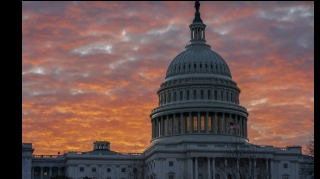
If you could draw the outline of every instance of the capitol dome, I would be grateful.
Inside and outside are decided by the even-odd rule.
[[[211,143],[212,142],[220,143],[229,142],[248,142],[247,133],[247,120],[248,114],[247,109],[239,105],[239,98],[240,90],[232,79],[230,70],[225,60],[217,53],[211,50],[211,46],[206,44],[205,31],[206,26],[201,19],[199,10],[200,4],[195,5],[196,10],[194,19],[189,26],[190,30],[190,44],[185,47],[185,50],[176,56],[169,65],[166,74],[164,81],[157,91],[159,101],[158,106],[152,110],[150,116],[152,124],[152,138],[150,142],[170,144],[174,143],[191,142]]]
[[[190,45],[186,47],[186,50],[177,55],[170,64],[167,70],[166,79],[172,76],[175,76],[185,74],[197,73],[218,74],[226,76],[231,78],[230,70],[227,64],[223,58],[218,54],[210,49],[210,46],[205,44],[199,44],[195,45]]]

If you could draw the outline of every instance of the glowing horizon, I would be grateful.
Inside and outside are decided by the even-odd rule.
[[[110,142],[111,150],[119,152],[141,152],[148,147],[151,139],[150,111],[159,105],[156,92],[164,80],[167,68],[172,60],[189,44],[190,36],[189,25],[194,17],[194,2],[77,2],[50,2],[22,2],[22,142],[33,143],[34,154],[53,154],[70,150],[79,151],[92,150],[93,141],[105,140]],[[272,145],[276,147],[285,147],[291,145],[301,145],[305,151],[308,140],[314,129],[314,2],[294,1],[296,2],[201,2],[200,11],[202,20],[206,25],[206,39],[212,50],[218,53],[227,63],[231,71],[232,78],[241,90],[239,104],[249,110],[248,129],[249,142],[259,145]]]

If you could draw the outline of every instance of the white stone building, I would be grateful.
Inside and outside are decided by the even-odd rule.
[[[195,9],[195,18],[190,26],[190,44],[185,47],[185,51],[176,56],[168,67],[165,79],[158,90],[159,102],[158,107],[154,108],[150,115],[152,126],[152,137],[150,145],[143,153],[136,154],[130,153],[119,153],[110,150],[110,143],[106,141],[97,141],[93,143],[93,150],[88,152],[70,152],[60,155],[33,155],[32,143],[22,143],[22,179],[47,179],[55,175],[65,175],[75,179],[81,179],[85,177],[100,179],[124,179],[137,178],[160,179],[218,179],[241,178],[296,179],[303,179],[313,177],[305,175],[302,169],[306,164],[313,168],[313,164],[308,161],[309,157],[302,154],[300,146],[290,146],[283,148],[276,148],[272,146],[260,146],[249,143],[247,132],[247,119],[249,114],[245,108],[239,105],[239,98],[240,90],[232,79],[230,70],[224,59],[206,44],[205,33],[206,25],[201,21],[199,9],[200,4],[196,0]]]

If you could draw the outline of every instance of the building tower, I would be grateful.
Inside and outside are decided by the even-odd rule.
[[[192,22],[189,26],[190,30],[190,44],[186,46],[184,51],[177,55],[170,64],[167,70],[165,80],[160,86],[157,92],[159,99],[158,107],[154,108],[150,115],[152,126],[152,137],[151,142],[160,143],[203,142],[230,142],[234,141],[241,142],[248,142],[247,129],[247,120],[248,114],[247,109],[239,105],[239,98],[240,90],[232,79],[230,70],[224,59],[217,53],[211,50],[211,46],[206,44],[205,31],[206,26],[203,22],[200,16],[200,3],[196,0],[195,7],[195,16]]]

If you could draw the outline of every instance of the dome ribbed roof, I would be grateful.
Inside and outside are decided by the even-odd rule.
[[[224,75],[231,78],[231,73],[229,68],[227,64],[223,58],[218,54],[210,49],[210,46],[205,44],[195,44],[193,45],[188,45],[186,50],[177,55],[170,64],[167,70],[166,77],[167,78],[172,76],[183,75],[181,74],[204,73]]]

